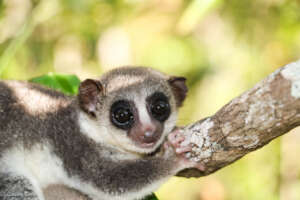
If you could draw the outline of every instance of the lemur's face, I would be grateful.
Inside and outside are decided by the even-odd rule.
[[[137,99],[127,98],[117,100],[112,103],[109,114],[111,125],[116,128],[115,133],[117,132],[120,134],[117,139],[121,139],[120,143],[129,143],[129,145],[123,146],[129,150],[140,151],[147,152],[152,151],[161,144],[163,138],[167,131],[175,126],[176,117],[176,113],[175,108],[171,108],[168,97],[163,93],[158,91],[148,96],[143,96],[139,97],[135,95]],[[173,112],[172,116],[170,118],[171,112]]]
[[[101,77],[100,81],[90,80],[85,81],[81,84],[79,98],[82,107],[85,112],[89,113],[91,117],[98,121],[96,123],[107,131],[100,132],[109,144],[117,145],[127,151],[138,153],[150,153],[156,150],[162,143],[165,137],[175,126],[178,108],[184,99],[187,91],[184,78],[171,78],[151,69],[145,68],[119,68],[108,73]],[[91,96],[95,96],[91,101]],[[91,104],[84,102],[93,102]]]

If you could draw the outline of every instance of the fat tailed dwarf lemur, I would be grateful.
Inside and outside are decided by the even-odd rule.
[[[159,185],[184,168],[198,166],[185,159],[183,154],[192,148],[180,144],[185,139],[174,130],[178,109],[182,104],[187,92],[184,77],[171,77],[149,68],[137,67],[125,67],[113,70],[103,75],[99,80],[87,79],[80,84],[78,96],[70,97],[58,92],[35,84],[18,81],[0,81],[0,181],[8,183],[0,186],[0,197],[7,191],[17,188],[34,199],[43,200],[48,198],[44,194],[45,188],[54,185],[62,185],[76,190],[95,200],[127,200],[140,199],[157,189]]]

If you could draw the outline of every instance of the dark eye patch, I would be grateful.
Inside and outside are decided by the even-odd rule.
[[[133,110],[129,102],[125,100],[119,100],[112,104],[110,111],[110,119],[113,125],[121,129],[125,130],[129,130],[132,126],[134,123],[134,117]]]
[[[154,94],[149,97],[148,97],[147,101],[148,105],[148,109],[152,117],[157,120],[161,122],[163,122],[167,120],[170,115],[171,111],[171,110],[168,98],[166,95],[160,92],[155,92]]]

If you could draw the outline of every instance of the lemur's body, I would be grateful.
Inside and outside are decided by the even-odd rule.
[[[0,173],[11,177],[23,179],[29,182],[37,199],[44,200],[43,190],[49,186],[59,184],[75,189],[95,200],[128,200],[139,199],[155,190],[160,184],[183,168],[178,159],[174,158],[172,152],[159,150],[167,133],[171,132],[175,125],[177,109],[185,97],[186,90],[183,78],[170,78],[158,72],[145,68],[120,68],[101,77],[100,81],[87,79],[80,85],[78,98],[68,97],[59,92],[29,83],[14,81],[0,81]]]

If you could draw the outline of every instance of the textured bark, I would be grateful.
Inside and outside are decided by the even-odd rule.
[[[273,139],[286,133],[290,130],[300,125],[300,61],[289,64],[273,73],[256,85],[251,89],[233,100],[222,108],[214,115],[184,128],[183,133],[186,137],[185,145],[190,144],[194,147],[191,153],[186,156],[190,159],[199,162],[205,165],[205,170],[201,172],[197,170],[191,169],[183,171],[178,175],[188,177],[196,177],[208,175],[223,167],[228,165],[249,153],[267,144]]]

